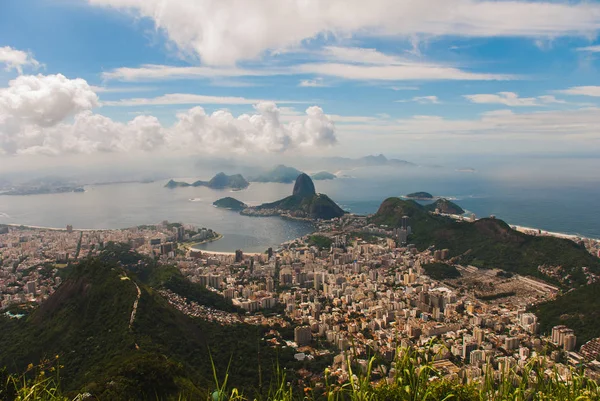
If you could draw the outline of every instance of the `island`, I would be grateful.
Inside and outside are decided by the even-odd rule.
[[[221,171],[213,177],[210,181],[205,181],[199,180],[191,184],[186,182],[179,182],[172,179],[164,186],[171,189],[182,187],[198,187],[205,186],[214,189],[227,189],[240,190],[249,187],[249,183],[241,174],[227,175]]]
[[[404,196],[406,198],[414,200],[432,200],[434,199],[433,195],[427,192],[415,192]]]
[[[426,211],[427,210],[444,214],[461,215],[465,213],[465,210],[463,209],[455,203],[448,200],[449,199],[441,198],[432,203],[425,206]]]
[[[313,180],[330,180],[335,179],[338,177],[336,175],[325,171],[321,171],[311,176]]]
[[[302,172],[294,168],[283,165],[276,165],[273,169],[262,174],[256,177],[249,178],[251,182],[262,182],[285,183],[293,183]]]
[[[219,199],[217,201],[213,202],[213,205],[219,208],[222,208],[231,210],[240,211],[247,208],[249,206],[244,203],[234,198],[230,197],[227,197]]]
[[[292,195],[278,201],[244,209],[240,214],[251,216],[280,216],[298,219],[313,220],[321,219],[328,220],[345,215],[345,213],[337,204],[326,195],[322,194],[317,194],[312,180],[306,173],[301,173],[297,178],[294,187]]]

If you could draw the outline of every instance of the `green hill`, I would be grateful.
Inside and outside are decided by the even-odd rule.
[[[600,337],[600,326],[597,321],[600,321],[600,297],[597,296],[600,292],[600,283],[594,283],[589,285],[574,289],[558,297],[554,300],[539,304],[530,309],[538,316],[540,323],[540,329],[542,333],[550,334],[553,326],[560,325],[566,325],[575,331],[577,338],[577,344],[581,345],[593,338]]]
[[[225,197],[213,202],[213,205],[222,208],[239,211],[244,209],[248,207],[246,204],[234,198],[230,197]]]
[[[413,233],[409,238],[409,242],[413,243],[421,250],[433,245],[438,249],[449,248],[451,257],[460,257],[460,263],[472,265],[483,268],[497,268],[521,274],[536,276],[551,282],[556,281],[538,271],[539,265],[562,266],[565,276],[569,275],[569,279],[562,284],[569,287],[586,284],[586,280],[582,273],[582,267],[587,267],[593,272],[600,273],[600,260],[592,255],[583,247],[569,240],[552,237],[530,236],[514,230],[502,220],[487,218],[478,220],[474,223],[457,221],[444,217],[430,214],[425,207],[412,200],[407,201],[397,198],[388,198],[381,205],[377,213],[371,218],[371,222],[396,227],[401,227],[402,216],[409,216]]]
[[[217,364],[218,374],[223,377],[228,361],[232,361],[229,370],[230,377],[239,383],[239,387],[250,393],[255,392],[259,368],[269,378],[277,358],[275,349],[266,347],[261,340],[263,328],[241,324],[226,326],[188,317],[174,308],[155,290],[159,288],[167,288],[203,304],[227,310],[235,310],[229,301],[184,279],[177,269],[148,265],[143,257],[133,264],[136,254],[124,255],[123,248],[113,247],[110,254],[83,262],[74,268],[52,296],[39,307],[20,320],[0,316],[0,366],[7,366],[12,372],[24,372],[29,363],[38,363],[41,359],[60,357],[60,364],[65,366],[61,373],[62,389],[73,395],[86,390],[101,400],[164,399],[179,393],[190,399],[206,399],[206,391],[214,387],[209,350]],[[131,326],[130,321],[139,286],[140,294],[135,317]],[[123,262],[114,263],[120,256],[126,256]]]

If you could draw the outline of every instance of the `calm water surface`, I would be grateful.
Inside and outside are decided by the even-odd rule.
[[[211,228],[224,235],[223,239],[203,246],[206,250],[221,251],[244,250],[248,252],[261,252],[270,246],[277,247],[280,243],[310,233],[314,227],[308,223],[285,220],[277,217],[246,217],[234,212],[215,208],[212,203],[217,199],[230,195],[252,206],[290,195],[293,184],[252,183],[248,189],[236,192],[211,190],[207,188],[186,188],[168,189],[163,187],[166,181],[147,184],[137,183],[86,186],[86,193],[74,193],[27,196],[0,196],[0,222],[51,227],[63,227],[70,224],[78,228],[123,228],[144,224],[151,224],[166,220]],[[454,198],[459,205],[481,217],[493,214],[509,223],[600,238],[600,186],[598,182],[561,183],[506,180],[480,172],[468,173],[431,168],[385,169],[378,168],[342,172],[346,178],[315,182],[318,192],[326,193],[346,210],[361,214],[375,213],[383,199],[416,191],[426,191],[436,195]],[[182,178],[192,182],[195,177]]]

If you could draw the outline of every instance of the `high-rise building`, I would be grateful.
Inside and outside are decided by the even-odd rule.
[[[409,221],[409,217],[405,215],[402,218],[402,227],[405,231],[406,230],[408,229]]]
[[[237,263],[241,263],[243,260],[243,251],[241,250],[236,250],[235,253],[235,262]]]
[[[576,336],[573,334],[566,334],[563,341],[563,346],[565,351],[572,351],[575,349],[576,343]]]
[[[477,343],[473,342],[465,342],[464,344],[463,342],[462,357],[466,363],[470,363],[470,359],[472,351],[477,350],[478,346]]]
[[[9,232],[9,227],[5,225],[1,225],[0,228],[0,235],[3,234],[8,234]]]
[[[34,294],[35,296],[36,290],[36,283],[33,281],[28,281],[26,285],[26,292],[30,294]]]
[[[68,225],[66,226],[66,230],[68,233],[72,233],[73,231],[73,227],[72,225]]]
[[[508,337],[505,339],[504,348],[507,350],[514,350],[518,348],[520,342],[518,338],[514,337]]]
[[[309,345],[312,339],[311,328],[308,326],[303,326],[299,327],[294,328],[294,340],[298,346],[302,346]]]

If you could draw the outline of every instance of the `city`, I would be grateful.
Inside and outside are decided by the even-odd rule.
[[[409,217],[402,218],[402,227],[395,229],[369,224],[366,217],[348,214],[340,218],[318,222],[318,231],[260,254],[246,254],[239,250],[232,254],[203,252],[192,247],[195,243],[217,239],[221,236],[209,229],[164,222],[158,225],[119,230],[76,231],[70,226],[65,230],[4,226],[0,236],[2,308],[8,317],[19,318],[19,314],[12,314],[10,306],[43,303],[61,283],[60,271],[68,264],[100,253],[108,242],[125,243],[133,250],[156,259],[160,264],[176,266],[188,279],[231,301],[240,313],[226,312],[199,304],[166,289],[159,293],[174,307],[189,316],[225,325],[245,323],[273,328],[267,341],[274,347],[292,347],[297,361],[327,361],[331,374],[341,383],[349,379],[348,359],[366,368],[370,354],[391,362],[400,348],[428,349],[435,338],[434,366],[449,377],[477,383],[489,369],[499,374],[509,369],[520,371],[533,359],[543,360],[549,372],[558,371],[562,381],[569,382],[573,369],[583,369],[588,378],[600,378],[600,339],[591,340],[577,351],[577,332],[561,324],[542,336],[537,316],[527,311],[531,305],[554,298],[560,289],[536,279],[498,270],[456,265],[448,257],[448,250],[429,249],[419,252],[415,246],[406,243],[411,230]],[[598,241],[585,240],[589,250],[597,253]],[[315,372],[302,370],[307,386]],[[276,329],[285,330],[294,337],[287,338]],[[385,376],[394,372],[377,372]],[[596,281],[593,273],[588,280]]]

